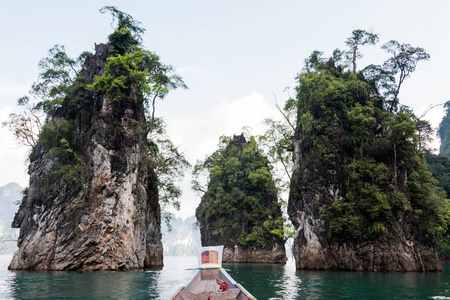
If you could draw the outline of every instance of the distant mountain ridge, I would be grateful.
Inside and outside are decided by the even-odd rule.
[[[14,216],[18,209],[18,207],[15,203],[19,202],[22,198],[22,193],[23,189],[18,183],[11,182],[4,186],[0,187],[0,251],[0,255],[7,254],[11,254],[18,248],[15,242],[7,241],[9,242],[1,242],[7,240],[17,240],[16,230],[10,227],[13,220]]]
[[[0,219],[4,220],[4,221],[8,220],[12,221],[13,218],[19,207],[15,203],[22,198],[22,192],[23,188],[17,183],[11,182],[4,186],[0,187]]]
[[[196,221],[196,217],[189,217],[185,219],[179,218],[172,218],[171,225],[172,228],[171,232],[165,223],[166,222],[162,222],[161,230],[162,232],[162,239],[164,250],[164,256],[180,256],[184,257],[189,256],[197,256],[197,250],[201,245],[200,232],[197,226],[195,225]]]

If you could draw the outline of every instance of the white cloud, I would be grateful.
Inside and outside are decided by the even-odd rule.
[[[205,155],[209,155],[217,149],[219,137],[223,135],[230,136],[241,133],[244,126],[251,128],[250,133],[255,135],[264,133],[265,128],[262,122],[264,118],[277,116],[278,112],[274,106],[267,103],[262,94],[256,91],[252,91],[247,95],[237,99],[230,100],[225,98],[215,106],[210,107],[205,115],[200,114],[176,118],[166,114],[169,134],[176,145],[180,145],[180,149],[185,149],[190,160],[194,162],[198,159],[202,159]]]
[[[222,99],[218,104],[207,109],[207,113],[178,117],[171,117],[169,113],[164,113],[168,126],[167,130],[171,138],[175,144],[180,146],[180,150],[184,151],[191,163],[195,164],[196,160],[205,158],[205,156],[212,154],[217,148],[219,137],[223,135],[230,136],[242,133],[242,128],[246,126],[251,128],[250,133],[255,135],[264,133],[265,127],[261,122],[268,117],[279,117],[279,113],[274,106],[266,102],[262,94],[256,91],[251,91],[250,93],[237,99]],[[190,173],[185,173],[185,180],[180,184],[183,191],[183,195],[181,199],[181,211],[175,213],[184,218],[194,215],[200,200],[190,189],[190,185],[191,177]]]
[[[256,91],[252,91],[249,95],[238,99],[229,101],[227,100],[222,101],[218,107],[214,107],[212,112],[210,122],[220,125],[218,129],[224,131],[225,134],[230,135],[234,133],[240,133],[241,128],[244,126],[249,126],[255,129],[259,134],[261,129],[261,123],[264,118],[272,116],[276,113],[276,108],[267,104],[264,99],[263,95]]]

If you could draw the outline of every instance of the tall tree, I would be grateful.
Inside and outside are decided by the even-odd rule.
[[[351,37],[346,40],[346,45],[350,47],[350,49],[346,54],[351,61],[353,68],[353,73],[356,74],[356,60],[363,57],[359,50],[359,46],[370,45],[375,45],[379,39],[377,35],[373,33],[363,30],[354,30]]]
[[[287,190],[291,178],[292,160],[292,139],[295,129],[295,124],[296,112],[294,98],[293,100],[290,95],[283,108],[279,106],[277,100],[275,105],[279,112],[282,118],[279,120],[272,118],[268,118],[264,119],[263,124],[268,126],[266,132],[262,135],[258,137],[260,146],[267,154],[269,160],[276,170],[277,175],[274,176],[278,177],[281,176],[286,178],[288,180],[283,180],[279,177],[276,181],[280,190]]]
[[[170,223],[174,215],[170,213],[170,206],[178,210],[180,209],[180,199],[182,192],[179,183],[184,176],[185,171],[191,166],[183,152],[178,147],[174,145],[167,133],[165,121],[160,118],[156,118],[154,127],[155,128],[149,142],[148,151],[151,166],[155,171],[157,175],[158,185],[159,202],[161,206],[161,214],[167,225],[170,229]]]
[[[282,119],[268,118],[264,119],[263,124],[268,127],[264,134],[258,137],[260,147],[265,153],[273,168],[272,172],[275,184],[278,190],[279,203],[281,204],[283,213],[283,229],[276,229],[278,235],[284,238],[289,246],[295,233],[293,226],[287,215],[287,198],[289,191],[293,165],[294,165],[293,156],[293,148],[292,141],[295,130],[296,116],[296,109],[295,100],[289,94],[289,89],[286,88],[289,97],[284,107],[281,107],[275,99],[275,105],[281,115]]]
[[[116,28],[114,32],[108,36],[108,39],[111,44],[110,52],[115,55],[122,55],[128,52],[131,52],[138,49],[137,47],[141,45],[142,39],[141,35],[145,33],[145,29],[141,27],[141,23],[133,19],[130,15],[123,12],[119,10],[113,6],[105,6],[100,9],[101,13],[109,12],[113,18],[113,23],[117,18],[117,23]]]
[[[391,112],[395,112],[398,110],[399,100],[399,95],[401,87],[404,82],[416,69],[418,62],[429,60],[430,56],[423,48],[417,47],[413,47],[409,44],[400,44],[398,41],[392,40],[381,47],[391,55],[382,65],[369,65],[362,70],[365,80],[373,87],[373,91],[381,101],[380,101],[378,106],[383,106]]]
[[[8,127],[9,129],[14,135],[18,143],[23,146],[26,146],[32,149],[38,144],[39,134],[42,128],[43,116],[39,110],[35,106],[31,104],[28,96],[24,96],[17,101],[19,106],[24,107],[23,111],[19,114],[15,113],[11,113],[8,120],[2,122],[2,127]]]
[[[429,60],[430,56],[423,48],[417,47],[413,47],[409,44],[400,44],[398,41],[392,40],[382,46],[382,48],[392,55],[383,65],[383,68],[394,75],[399,74],[396,89],[391,92],[387,101],[390,103],[389,111],[396,111],[398,104],[398,95],[400,91],[400,88],[405,79],[409,77],[415,70],[419,61]]]
[[[113,21],[117,19],[116,29],[108,38],[111,45],[110,51],[113,56],[109,58],[104,74],[100,77],[96,77],[95,82],[87,88],[108,94],[108,100],[120,100],[123,90],[135,89],[142,93],[144,97],[144,103],[147,113],[148,125],[146,129],[147,133],[151,134],[154,129],[155,123],[155,103],[157,99],[164,99],[169,92],[178,88],[188,88],[180,76],[175,73],[173,66],[161,63],[159,55],[144,49],[141,44],[141,35],[146,31],[140,27],[140,23],[136,21],[129,15],[120,11],[116,7],[110,6],[106,6],[99,10],[103,13],[109,11],[113,17]]]

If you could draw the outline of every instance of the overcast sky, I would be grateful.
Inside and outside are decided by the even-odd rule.
[[[167,98],[157,104],[157,114],[165,118],[170,136],[192,163],[215,151],[219,136],[239,134],[243,126],[251,126],[253,135],[264,132],[261,122],[265,117],[278,116],[274,104],[274,96],[282,103],[287,96],[283,91],[287,87],[295,87],[295,75],[302,70],[304,60],[315,50],[321,50],[329,57],[335,48],[345,49],[344,43],[354,29],[363,29],[379,34],[380,44],[360,49],[365,56],[357,65],[361,68],[370,63],[382,63],[387,56],[379,46],[392,39],[422,47],[431,55],[431,60],[419,64],[415,73],[403,84],[400,99],[401,103],[411,107],[418,116],[430,105],[450,101],[450,51],[450,1],[382,0],[374,1],[354,0],[300,1],[280,0],[266,1],[262,0],[216,1],[207,0],[115,1],[72,1],[50,0],[44,1],[0,0],[0,121],[5,121],[11,112],[18,112],[16,100],[27,93],[38,74],[37,64],[54,44],[64,45],[69,55],[75,57],[85,50],[93,51],[95,43],[105,42],[111,30],[111,15],[98,13],[103,5],[112,5],[131,15],[145,27],[144,47],[159,54],[163,63],[173,65],[190,89],[172,92]],[[0,133],[0,187],[12,181],[28,187],[27,162],[27,149],[19,147],[7,129],[1,128]],[[189,173],[183,185],[182,209],[176,215],[184,217],[193,215],[200,200],[188,189]],[[436,128],[443,117],[443,108],[437,108],[427,113],[426,117]]]

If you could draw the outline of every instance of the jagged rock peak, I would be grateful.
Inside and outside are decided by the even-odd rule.
[[[243,133],[240,134],[242,135],[233,135],[233,140],[236,144],[241,146],[241,148],[244,144],[248,143],[247,142],[246,138],[245,138]]]

